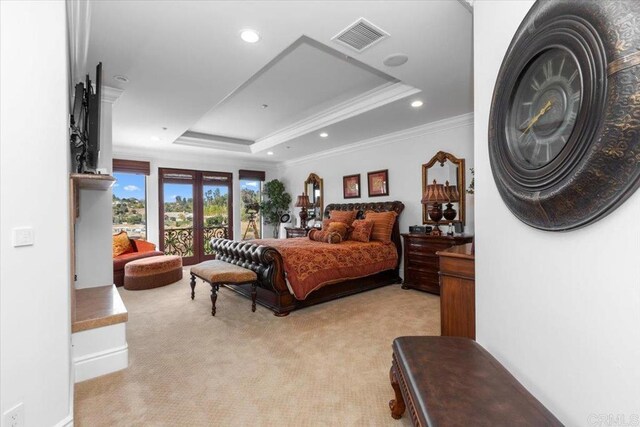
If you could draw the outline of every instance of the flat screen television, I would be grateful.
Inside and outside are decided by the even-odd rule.
[[[77,83],[75,87],[74,104],[71,117],[71,153],[73,170],[77,173],[96,173],[99,158],[100,146],[101,93],[102,63],[99,63],[96,68],[95,87],[92,83],[88,74],[84,83]]]

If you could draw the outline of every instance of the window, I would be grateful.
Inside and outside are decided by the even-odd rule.
[[[260,171],[254,171],[240,170],[239,173],[241,193],[240,203],[241,213],[241,230],[242,240],[248,240],[262,237],[262,217],[259,211],[258,205],[261,201],[262,189],[262,185],[265,178],[265,173]]]
[[[112,207],[113,227],[113,234],[125,231],[130,238],[146,239],[147,235],[146,226],[147,215],[146,208],[146,176],[149,170],[149,163],[118,160],[114,159],[113,163],[114,177],[116,181],[113,187]]]

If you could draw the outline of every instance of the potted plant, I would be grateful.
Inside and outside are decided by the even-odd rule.
[[[273,225],[273,237],[278,239],[280,219],[283,214],[287,213],[292,200],[290,194],[286,193],[284,184],[280,181],[275,179],[265,183],[263,194],[266,200],[260,203],[260,207],[265,223]]]

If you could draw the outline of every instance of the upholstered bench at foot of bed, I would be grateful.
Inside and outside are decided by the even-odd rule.
[[[167,285],[179,281],[182,277],[182,260],[180,256],[168,255],[160,255],[132,261],[125,265],[124,286],[126,290],[141,290],[154,288]]]
[[[192,266],[190,270],[191,278],[190,287],[191,285],[191,299],[195,299],[195,293],[196,277],[200,278],[211,285],[212,316],[216,315],[216,307],[217,293],[220,285],[232,285],[251,284],[252,308],[252,312],[256,312],[257,280],[257,274],[251,270],[219,260],[211,260]]]

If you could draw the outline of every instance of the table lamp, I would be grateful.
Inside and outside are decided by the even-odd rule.
[[[309,197],[304,193],[301,195],[297,196],[297,200],[295,206],[301,208],[301,210],[299,214],[301,222],[301,228],[306,228],[308,215],[307,209],[310,205]]]
[[[435,179],[433,183],[426,186],[426,190],[421,201],[428,209],[429,216],[435,224],[434,228],[431,233],[432,235],[437,236],[442,235],[442,231],[438,228],[438,222],[443,218],[442,203],[449,202],[449,197],[446,192],[444,184],[437,184]],[[430,210],[429,208],[429,204],[433,204]]]

